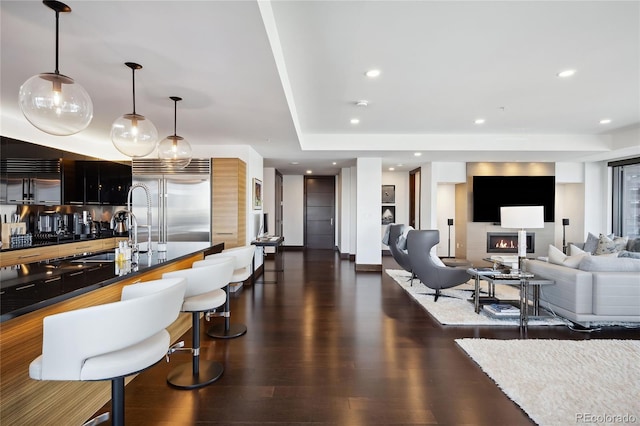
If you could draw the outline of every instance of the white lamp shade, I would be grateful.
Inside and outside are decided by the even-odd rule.
[[[501,217],[501,228],[516,228],[521,229],[540,228],[544,228],[544,206],[514,206],[510,207],[500,207]]]
[[[115,120],[111,129],[111,139],[115,147],[123,154],[133,158],[138,157],[143,157],[149,154],[155,149],[158,137],[158,132],[154,124],[143,116],[136,114],[126,114]]]
[[[93,106],[90,96],[82,86],[74,82],[72,78],[60,74],[50,73],[42,73],[29,78],[19,89],[19,102],[22,112],[29,122],[37,128],[49,134],[64,136],[74,134],[88,127],[93,117]]]
[[[158,156],[166,165],[178,168],[184,168],[188,166],[192,157],[192,149],[189,143],[183,138],[179,136],[173,135],[162,140],[158,145]]]

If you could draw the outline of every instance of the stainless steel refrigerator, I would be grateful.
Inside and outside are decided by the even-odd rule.
[[[152,222],[152,242],[163,241],[167,242],[178,241],[199,241],[210,242],[211,216],[211,193],[210,172],[211,164],[210,159],[192,159],[191,163],[184,169],[174,169],[163,164],[160,160],[152,159],[134,159],[132,163],[133,184],[142,183],[149,188],[151,202]],[[132,193],[132,210],[138,222],[138,227],[147,225],[147,197],[144,190],[140,188],[135,188]],[[145,231],[141,229],[138,235],[145,235]]]

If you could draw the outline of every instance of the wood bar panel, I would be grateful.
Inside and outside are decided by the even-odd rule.
[[[122,287],[136,282],[160,279],[163,273],[174,270],[189,268],[193,262],[204,257],[201,251],[192,255],[153,269],[146,273],[137,274],[113,284],[91,292],[4,322],[0,324],[0,425],[49,424],[81,424],[87,420],[111,398],[111,385],[109,381],[94,382],[40,381],[30,379],[28,373],[29,363],[42,353],[42,323],[44,317],[58,313],[121,300],[120,296]],[[191,326],[191,315],[184,313],[167,329],[171,335],[171,341],[175,343]],[[134,377],[130,376],[127,383]]]

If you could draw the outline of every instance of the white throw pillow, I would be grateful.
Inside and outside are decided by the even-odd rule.
[[[436,248],[434,247],[430,252],[430,256],[432,260],[437,266],[446,267],[446,266],[442,261],[437,255],[436,252]]]
[[[564,254],[561,250],[552,245],[549,245],[549,253],[548,251],[549,262],[555,264],[575,269],[578,268],[581,261],[585,256],[589,256],[590,254],[586,252],[572,256],[568,256]]]
[[[570,256],[576,255],[587,254],[592,254],[578,247],[573,244],[569,244],[569,249],[568,251]]]

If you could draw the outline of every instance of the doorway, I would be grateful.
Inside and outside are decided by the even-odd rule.
[[[335,249],[335,176],[319,176],[317,177],[305,176],[304,183],[304,240],[305,248],[320,249]]]
[[[410,171],[409,192],[409,225],[416,229],[420,229],[420,194],[421,170],[422,169],[418,168]]]

